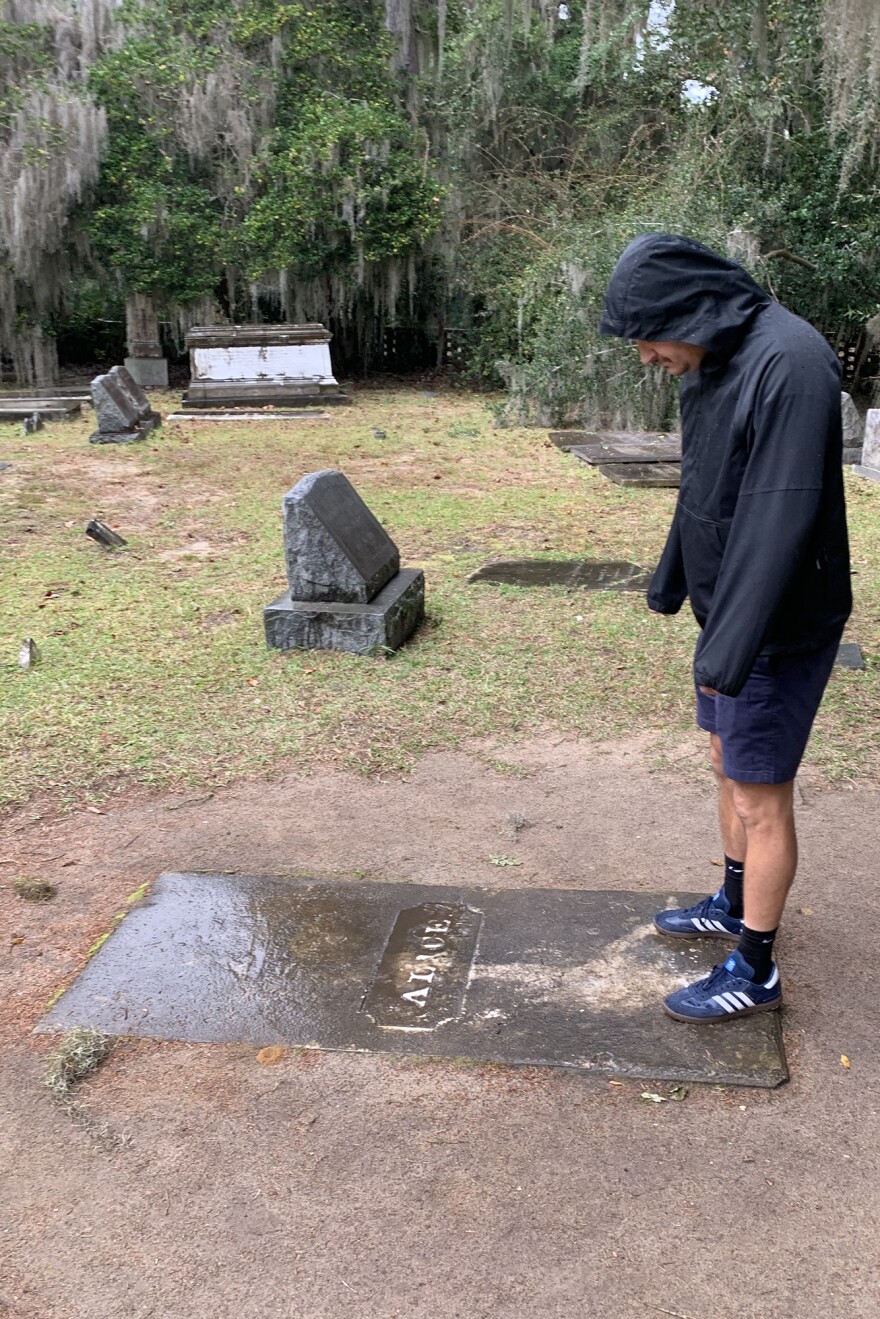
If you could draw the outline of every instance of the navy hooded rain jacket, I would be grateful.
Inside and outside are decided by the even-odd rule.
[[[700,369],[680,378],[683,453],[680,495],[668,539],[647,596],[651,609],[666,614],[676,614],[687,596],[703,632],[695,667],[696,682],[731,697],[739,694],[757,656],[817,649],[839,635],[852,607],[842,465],[840,369],[834,353],[820,333],[777,303],[739,266],[688,238],[650,233],[633,241],[620,257],[607,289],[601,333],[635,340],[687,342],[708,349]]]

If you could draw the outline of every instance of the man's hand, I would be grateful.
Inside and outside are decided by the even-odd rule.
[[[700,686],[699,691],[705,694],[712,696],[717,696],[721,694],[715,690],[709,687],[704,686]]]

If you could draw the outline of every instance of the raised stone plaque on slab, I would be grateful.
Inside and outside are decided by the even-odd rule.
[[[511,889],[167,873],[114,930],[42,1022],[41,1031],[87,1026],[113,1035],[366,1051],[569,1068],[582,1074],[774,1087],[787,1078],[778,1012],[744,1016],[715,1026],[684,1025],[664,1016],[661,999],[673,990],[708,974],[719,951],[711,941],[670,940],[657,934],[652,919],[658,908],[687,905],[696,899],[687,894],[521,888]]]
[[[482,914],[464,905],[435,902],[400,910],[381,958],[376,976],[365,998],[364,1011],[382,1029],[430,1031],[461,1016],[479,936]]]
[[[612,463],[641,463],[680,462],[682,455],[680,438],[672,436],[644,436],[573,447],[568,450],[583,461],[593,465]]]
[[[677,441],[680,445],[680,436],[674,433],[656,432],[645,432],[569,430],[548,432],[551,442],[559,448],[570,450],[575,448],[588,447],[605,444],[616,445],[620,444],[629,445],[662,441]]]
[[[631,563],[614,561],[564,560],[503,560],[490,563],[473,572],[466,580],[470,583],[485,582],[529,587],[560,585],[571,589],[602,590],[647,590],[652,574]]]
[[[681,466],[673,462],[661,463],[637,463],[603,464],[598,469],[601,474],[616,484],[629,487],[660,488],[676,488],[680,486]]]
[[[880,481],[880,409],[870,409],[867,413],[861,464],[854,467],[855,472],[870,479]]]
[[[400,556],[396,546],[343,473],[335,470],[326,470],[306,475],[284,498],[284,537],[287,573],[292,599],[305,602],[368,603],[399,572]]]

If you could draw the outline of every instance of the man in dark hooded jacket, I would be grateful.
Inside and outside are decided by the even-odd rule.
[[[671,1016],[687,1021],[719,1021],[780,1006],[782,994],[772,946],[797,863],[792,786],[852,603],[842,469],[840,369],[826,340],[763,291],[741,266],[682,236],[647,233],[630,244],[619,259],[607,289],[601,332],[635,341],[643,365],[658,365],[681,380],[682,466],[680,494],[669,536],[648,594],[650,609],[674,615],[688,596],[701,630],[694,659],[698,725],[710,734],[710,750],[719,790],[719,817],[725,852],[725,882],[720,891],[691,908],[659,912],[655,923],[663,934],[692,939],[701,936],[737,941],[737,949],[705,979],[669,995],[663,1006]]]

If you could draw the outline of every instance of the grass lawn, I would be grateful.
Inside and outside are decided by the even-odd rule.
[[[307,771],[328,762],[369,772],[406,769],[425,749],[455,746],[460,740],[548,727],[599,739],[640,728],[669,730],[671,744],[691,725],[690,651],[697,627],[686,611],[673,620],[654,619],[638,594],[466,585],[466,574],[491,558],[518,556],[618,558],[650,566],[661,551],[676,492],[622,490],[547,442],[545,431],[496,429],[484,397],[413,390],[361,393],[353,407],[336,409],[328,421],[252,424],[171,423],[135,446],[89,446],[92,415],[25,437],[20,426],[0,426],[0,458],[14,465],[0,475],[0,672],[0,803],[11,804],[45,791],[61,804],[93,800],[132,785],[211,785],[284,767]],[[264,644],[261,609],[285,587],[280,522],[280,498],[304,473],[328,466],[342,469],[399,545],[403,564],[426,570],[428,620],[415,639],[392,659],[365,659],[338,653],[269,651]],[[865,673],[836,671],[814,734],[810,757],[830,777],[880,780],[880,756],[874,731],[880,711],[880,632],[880,486],[847,475],[857,603],[847,636],[860,642],[870,664]],[[83,535],[85,524],[97,515],[127,538],[127,549],[107,553]],[[27,635],[36,639],[43,661],[29,672],[17,669],[18,646]],[[164,412],[177,403],[170,394],[159,401]]]

